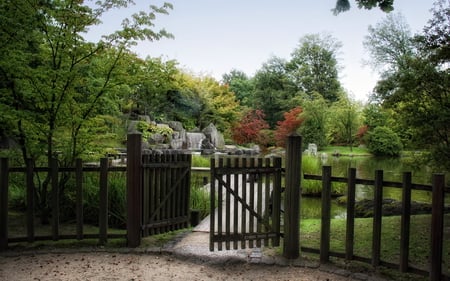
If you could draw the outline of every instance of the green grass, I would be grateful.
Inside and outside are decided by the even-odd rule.
[[[357,156],[370,156],[372,155],[367,148],[359,147],[352,147],[350,150],[350,146],[328,146],[319,151],[322,153],[332,154],[336,152],[338,152],[343,156],[350,156],[348,155]]]
[[[409,255],[410,265],[420,268],[428,268],[428,256],[430,241],[430,235],[429,230],[431,217],[428,215],[416,215],[411,217],[410,242],[410,250]],[[400,216],[394,216],[392,217],[383,217],[381,249],[381,259],[384,261],[399,264],[400,242]],[[373,218],[362,218],[355,221],[354,255],[370,258],[372,246],[372,236]],[[301,246],[320,249],[320,231],[321,223],[320,219],[306,219],[301,221],[300,232],[300,240]],[[345,253],[345,244],[346,220],[342,219],[332,219],[331,226],[330,251]],[[443,269],[446,274],[450,274],[450,213],[445,218],[445,227],[443,254],[444,264]],[[410,280],[408,274],[400,274],[395,270],[387,270],[383,272],[396,280]]]
[[[194,167],[210,167],[210,158],[204,157],[200,155],[192,155],[192,162],[191,166]]]

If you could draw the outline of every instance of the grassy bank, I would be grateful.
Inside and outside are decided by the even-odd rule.
[[[410,254],[409,255],[410,265],[420,268],[428,268],[428,257],[430,241],[430,227],[431,219],[430,215],[416,215],[411,217],[411,221]],[[400,243],[400,216],[383,217],[381,259],[386,262],[399,263]],[[373,222],[372,218],[355,219],[354,255],[370,258],[372,246],[372,227]],[[321,223],[320,219],[306,219],[301,221],[300,232],[300,240],[301,246],[320,249],[320,229]],[[346,219],[334,219],[331,223],[331,238],[330,251],[337,252],[345,253],[345,243],[346,223]],[[443,268],[444,272],[450,275],[450,214],[445,216],[443,258],[444,259]],[[384,270],[384,273],[388,275],[395,280],[411,280],[409,275],[401,274],[395,270]],[[417,280],[423,280],[416,276],[412,276]],[[427,281],[427,278],[422,279]]]

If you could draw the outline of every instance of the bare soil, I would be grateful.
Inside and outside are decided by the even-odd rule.
[[[336,281],[351,280],[370,280],[339,275],[321,270],[302,267],[239,263],[221,265],[195,262],[183,259],[179,259],[171,255],[110,253],[93,252],[91,253],[39,254],[32,255],[6,256],[0,257],[0,280],[112,280],[248,280],[312,280],[332,280]]]

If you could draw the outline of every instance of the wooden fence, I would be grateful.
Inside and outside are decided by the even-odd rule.
[[[409,272],[429,277],[429,281],[450,280],[450,276],[444,275],[442,270],[444,233],[444,208],[445,194],[450,193],[450,188],[445,188],[445,178],[443,174],[433,174],[431,186],[411,183],[411,172],[404,173],[402,182],[383,181],[383,170],[376,170],[374,180],[356,179],[356,169],[351,167],[348,171],[348,178],[338,177],[332,177],[331,166],[323,166],[322,175],[304,175],[304,179],[322,181],[322,209],[321,232],[320,249],[301,247],[302,251],[320,254],[320,261],[324,263],[328,262],[330,257],[336,257],[359,261],[371,264],[375,267],[380,265],[392,268],[398,268],[401,273]],[[411,205],[411,190],[423,190],[432,192],[432,208],[430,232],[431,240],[429,251],[429,269],[420,269],[409,264]],[[381,260],[382,216],[383,187],[402,188],[402,206],[400,232],[400,250],[398,264]],[[354,255],[355,211],[355,194],[356,184],[373,185],[374,189],[373,229],[371,258]],[[345,245],[345,252],[330,252],[331,188],[332,182],[347,183],[347,215]]]
[[[50,240],[71,239],[98,238],[100,244],[105,244],[108,238],[116,238],[125,237],[125,234],[112,234],[108,233],[108,174],[111,172],[122,172],[126,171],[126,167],[109,167],[109,158],[101,158],[99,167],[84,167],[81,159],[77,159],[75,167],[68,168],[58,166],[58,160],[52,159],[50,167],[33,167],[31,160],[26,164],[27,168],[21,167],[9,167],[9,162],[8,158],[0,158],[0,251],[5,250],[9,243],[22,242],[32,242],[40,240]],[[10,173],[23,173],[25,176],[24,185],[26,188],[26,212],[25,216],[26,224],[26,232],[23,236],[13,237],[8,237],[8,219],[9,177]],[[35,222],[36,214],[34,190],[34,174],[41,172],[50,173],[51,197],[50,207],[51,209],[51,235],[37,235],[35,231]],[[59,181],[61,173],[72,173],[74,177],[76,189],[75,194],[76,223],[75,232],[70,234],[61,234],[60,227],[60,206]],[[99,227],[97,234],[84,234],[84,227],[83,204],[84,190],[83,181],[84,175],[89,172],[94,172],[99,174],[99,215],[98,223]]]

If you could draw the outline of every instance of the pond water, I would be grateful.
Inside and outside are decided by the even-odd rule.
[[[383,179],[387,181],[402,182],[402,177],[404,172],[412,172],[412,183],[430,185],[433,172],[429,167],[417,166],[413,158],[386,158],[364,157],[325,157],[325,158],[305,156],[303,161],[304,169],[304,173],[320,175],[323,174],[321,170],[323,165],[332,166],[332,176],[346,177],[348,172],[348,168],[356,168],[356,177],[360,179],[374,179],[376,170],[383,170]],[[302,218],[320,218],[321,214],[321,199],[303,196],[301,200],[301,214]],[[374,194],[374,190],[373,186],[367,185],[356,185],[356,200],[367,199],[373,199]],[[432,192],[413,190],[412,197],[412,201],[431,203]],[[401,201],[403,191],[399,188],[383,188],[383,197]],[[332,210],[332,217],[345,217],[346,212],[344,206],[340,206],[333,199]],[[447,196],[446,204],[450,204],[450,197]],[[449,179],[448,174],[446,178],[448,186]],[[307,186],[307,180],[302,183]]]

